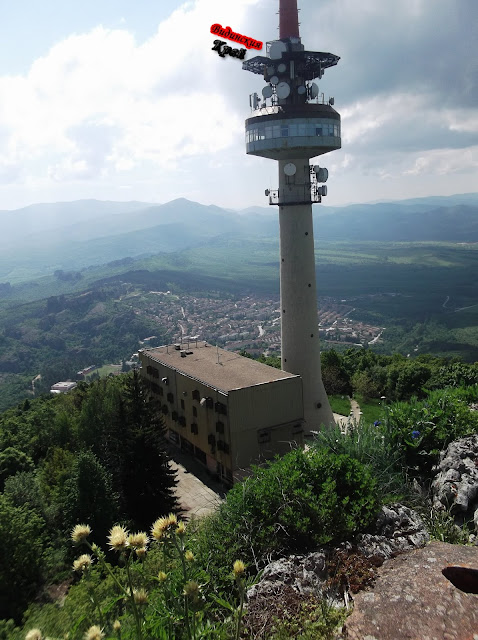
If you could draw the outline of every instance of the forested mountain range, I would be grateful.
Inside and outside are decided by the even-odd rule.
[[[233,237],[252,236],[277,239],[278,235],[277,211],[275,207],[254,207],[240,211],[227,210],[213,205],[207,206],[181,198],[165,204],[102,202],[92,200],[64,203],[34,205],[15,211],[0,211],[0,282],[16,283],[44,276],[58,270],[77,270],[126,258],[173,252],[195,247],[225,235]],[[478,193],[453,196],[425,198],[386,203],[353,205],[342,207],[314,206],[316,241],[449,242],[478,242]]]

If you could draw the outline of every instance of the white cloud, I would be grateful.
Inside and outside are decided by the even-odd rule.
[[[213,53],[210,25],[217,22],[265,42],[277,36],[277,0],[242,0],[234,3],[221,0],[196,0],[180,5],[147,41],[137,41],[124,21],[117,30],[98,26],[91,31],[67,36],[34,62],[26,75],[0,77],[0,193],[17,206],[42,199],[93,197],[119,198],[118,190],[128,186],[128,196],[162,201],[182,195],[229,206],[263,205],[264,186],[275,186],[277,167],[270,161],[244,156],[243,121],[249,115],[248,94],[263,88],[262,77],[243,72],[239,61]],[[301,30],[306,49],[329,50],[342,56],[338,66],[327,71],[320,89],[336,97],[336,109],[342,114],[343,150],[323,160],[344,184],[375,178],[406,191],[407,180],[427,177],[423,188],[441,190],[440,176],[469,175],[469,191],[476,189],[477,172],[478,118],[474,96],[477,90],[475,58],[466,53],[473,50],[469,14],[475,0],[460,0],[460,5],[444,0],[365,0],[359,4],[354,0],[301,0]]]

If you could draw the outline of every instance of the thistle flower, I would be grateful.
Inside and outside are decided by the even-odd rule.
[[[104,634],[99,626],[95,625],[89,628],[86,632],[84,636],[84,640],[101,640],[104,638]]]
[[[183,537],[185,533],[186,527],[184,522],[180,522],[177,527],[176,530],[176,535],[180,536],[178,537]]]
[[[133,590],[133,594],[134,602],[139,606],[143,606],[147,605],[148,601],[148,595],[146,590],[144,589]]]
[[[234,563],[233,568],[234,577],[237,579],[241,577],[244,573],[246,568],[244,563],[240,560],[236,560]]]
[[[115,620],[113,624],[113,630],[118,633],[121,628],[121,624],[119,620]]]
[[[139,532],[134,534],[130,534],[128,538],[128,543],[131,548],[136,549],[146,548],[149,542],[149,538],[145,532]]]
[[[166,581],[167,579],[167,575],[165,572],[161,571],[160,570],[157,577],[159,582],[162,583]]]
[[[199,584],[195,581],[190,580],[185,584],[183,592],[184,595],[191,598],[194,602],[196,602],[198,598],[200,590]]]
[[[159,541],[163,536],[165,532],[169,526],[169,518],[158,518],[153,524],[151,529],[151,533],[152,537]]]
[[[110,531],[109,538],[108,536],[110,549],[120,552],[125,550],[128,546],[128,531],[123,527],[119,525],[115,525]]]
[[[194,555],[191,550],[187,550],[185,553],[185,560],[188,562],[193,562],[195,559]]]
[[[177,524],[177,518],[175,514],[171,513],[168,516],[169,525],[171,525],[172,526]]]
[[[78,524],[72,529],[71,537],[72,541],[76,544],[80,544],[86,540],[91,533],[91,529],[88,525],[82,524]]]
[[[41,631],[39,629],[33,628],[35,629],[31,629],[27,634],[26,633],[25,640],[43,640],[43,636]]]
[[[139,559],[143,559],[145,557],[147,549],[145,548],[147,547],[142,547],[135,550],[136,554]]]
[[[73,566],[73,570],[79,572],[83,572],[90,568],[92,564],[92,559],[91,555],[87,554],[83,554],[74,561]]]

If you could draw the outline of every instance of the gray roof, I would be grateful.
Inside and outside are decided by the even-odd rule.
[[[198,342],[197,348],[195,343],[191,343],[187,351],[191,353],[185,357],[181,357],[181,352],[172,346],[165,346],[149,349],[143,349],[142,353],[153,360],[168,366],[183,374],[196,379],[212,387],[225,392],[233,390],[290,378],[298,378],[299,376],[277,369],[230,351],[219,349],[204,342]],[[186,349],[188,345],[182,345],[182,349]]]

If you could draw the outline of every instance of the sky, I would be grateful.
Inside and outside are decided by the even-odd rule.
[[[239,209],[254,205],[267,206],[264,189],[278,187],[277,162],[245,155],[244,120],[250,115],[249,94],[262,91],[263,78],[242,70],[242,61],[228,56],[221,58],[214,50],[210,25],[216,23],[263,42],[278,39],[278,0],[137,0],[41,0],[0,0],[0,211],[40,202],[70,201],[87,198],[121,201],[166,202],[181,197],[207,204]],[[327,205],[478,192],[478,2],[467,0],[298,0],[301,38],[306,50],[331,52],[341,57],[338,65],[327,70],[319,84],[319,91],[335,98],[335,108],[342,117],[342,148],[317,160],[329,169]],[[258,54],[249,49],[246,60]]]

